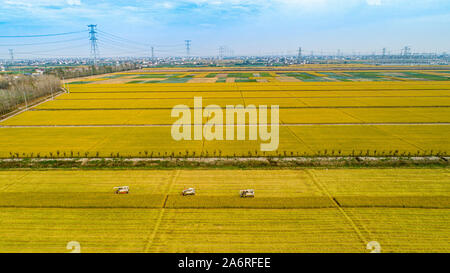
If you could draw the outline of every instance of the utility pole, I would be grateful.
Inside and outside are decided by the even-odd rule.
[[[403,48],[403,54],[404,56],[408,56],[410,53],[410,47],[406,46]]]
[[[89,26],[88,24],[89,30],[89,35],[90,45],[91,57],[93,58],[94,64],[95,66],[97,63],[98,47],[96,33],[97,33],[96,30],[97,25],[90,24]]]
[[[14,60],[14,54],[13,49],[9,49],[10,59],[11,64],[13,64]]]
[[[224,56],[225,47],[224,46],[220,46],[219,49],[219,59],[222,60]]]
[[[300,46],[298,49],[298,54],[297,59],[298,63],[301,63],[302,53],[302,49]]]
[[[26,95],[25,90],[23,93],[25,102],[26,110],[28,110],[28,107]]]
[[[185,40],[186,51],[186,55],[189,56],[190,56],[190,52],[191,40]]]

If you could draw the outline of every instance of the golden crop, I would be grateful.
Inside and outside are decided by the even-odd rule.
[[[0,230],[3,235],[0,239],[0,252],[67,252],[65,245],[72,240],[80,242],[83,252],[366,252],[366,242],[376,240],[382,245],[382,252],[449,252],[449,178],[445,169],[395,169],[234,170],[176,170],[170,171],[116,170],[0,171]],[[256,196],[252,199],[238,198],[239,189],[254,188]],[[114,195],[112,188],[119,185],[130,185],[130,195]],[[197,195],[182,197],[179,192],[186,187],[195,187]]]

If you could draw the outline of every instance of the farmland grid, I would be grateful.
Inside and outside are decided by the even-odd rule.
[[[158,171],[121,170],[73,171],[0,171],[0,190],[2,197],[0,207],[0,230],[4,236],[0,240],[0,251],[35,252],[47,251],[64,252],[66,241],[79,240],[85,252],[190,252],[195,251],[274,252],[365,252],[365,244],[373,239],[379,241],[385,252],[397,252],[448,251],[450,204],[449,174],[447,169],[397,169],[259,170],[188,170]],[[290,198],[305,199],[310,204],[317,203],[317,207],[281,207],[277,205],[277,198],[289,202]],[[112,193],[112,186],[127,182],[131,190],[129,195],[117,196]],[[247,187],[256,188],[256,199],[239,199],[238,190]],[[198,192],[196,196],[182,198],[179,193],[185,186],[194,186]],[[17,207],[4,207],[6,195],[16,203],[29,202],[29,206]],[[445,197],[441,207],[426,207],[427,202]],[[424,207],[408,206],[406,197],[417,198]],[[376,202],[386,197],[390,200],[404,200],[379,207]],[[240,200],[243,207],[229,208],[224,200],[230,204]],[[261,202],[262,206],[254,207],[249,203]],[[153,204],[149,207],[144,204],[145,199]],[[56,229],[49,229],[47,225],[55,225]],[[153,193],[159,196],[151,201]],[[190,242],[181,239],[190,236]],[[162,204],[168,195],[167,205]],[[111,204],[108,209],[101,204]],[[116,221],[118,215],[122,215],[120,221]],[[19,194],[28,192],[28,197]],[[48,199],[47,205],[41,200]]]
[[[265,155],[277,155],[281,153],[299,156],[311,156],[330,151],[345,155],[368,153],[374,156],[396,152],[400,155],[446,153],[450,150],[448,140],[450,117],[449,83],[445,81],[419,81],[385,82],[288,83],[275,82],[255,83],[228,83],[104,84],[71,84],[70,89],[71,93],[62,95],[21,114],[0,122],[0,138],[7,138],[11,142],[0,146],[0,157],[9,157],[13,154],[23,157],[45,156],[58,153],[62,156],[72,154],[97,154],[101,157],[110,157],[112,153],[126,156],[139,157],[146,153],[163,156],[214,155],[232,156],[263,155],[256,152],[259,142],[238,141],[229,146],[225,141],[177,142],[170,139],[170,127],[174,120],[170,115],[172,107],[182,104],[193,108],[193,96],[203,96],[203,106],[214,104],[223,107],[227,105],[265,105],[278,104],[280,108],[280,143],[278,151]],[[122,138],[126,130],[128,145]],[[80,135],[70,141],[66,139],[73,135]],[[142,143],[142,137],[149,139],[148,143]],[[39,143],[38,147],[32,143]]]
[[[366,252],[366,242],[374,240],[381,244],[383,252],[450,252],[450,174],[448,168],[383,168],[373,169],[329,168],[278,170],[271,169],[161,170],[0,170],[0,233],[0,252],[64,252],[67,241],[80,241],[83,252]],[[287,69],[269,72],[245,71],[142,71],[73,79],[68,87],[71,91],[0,122],[0,158],[58,158],[233,157],[292,156],[296,157],[337,156],[366,156],[383,157],[446,156],[450,151],[450,87],[448,70],[407,70],[382,68],[378,71],[342,69],[317,71],[291,71]],[[176,105],[192,106],[195,95],[203,97],[203,105],[280,105],[280,142],[277,152],[259,152],[261,141],[174,141],[169,132],[174,121],[169,112]],[[238,191],[245,188],[255,189],[257,197],[250,199],[239,198]],[[128,184],[131,190],[129,195],[114,195],[111,188]],[[197,195],[184,197],[179,192],[186,187],[194,187]],[[236,126],[257,126],[245,123]]]

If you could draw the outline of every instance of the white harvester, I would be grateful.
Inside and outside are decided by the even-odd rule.
[[[128,194],[129,192],[129,186],[121,186],[119,187],[115,187],[113,188],[116,194]]]
[[[248,189],[244,190],[240,190],[240,197],[244,198],[248,197],[252,197],[256,196],[254,194],[254,190],[252,189]]]
[[[195,189],[193,188],[186,188],[188,189],[184,189],[182,192],[183,197],[184,196],[189,195],[195,195]]]

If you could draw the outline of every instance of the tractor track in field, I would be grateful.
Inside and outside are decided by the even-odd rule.
[[[421,126],[423,125],[428,126],[433,126],[435,125],[446,126],[450,125],[450,122],[422,122],[424,123],[416,122],[389,122],[387,123],[288,123],[274,124],[281,127],[292,126],[292,127],[299,126],[375,126],[384,126],[402,125]],[[115,127],[170,127],[174,124],[83,124],[79,124],[75,125],[0,125],[0,128],[92,128]],[[264,125],[268,126],[273,124],[235,124],[235,126],[257,126]],[[204,124],[191,124],[191,126],[204,126]],[[224,126],[227,124],[215,124],[220,126]]]
[[[309,170],[304,170],[311,179],[318,189],[322,191],[330,200],[349,223],[353,229],[364,246],[364,248],[369,241],[364,235],[363,232],[364,232],[370,236],[368,237],[372,237],[370,232],[365,226],[361,225],[361,227],[363,230],[362,232],[360,228],[359,229],[355,222],[347,213],[338,201],[331,194],[323,184],[319,181],[314,174],[314,173]]]
[[[166,209],[166,204],[173,185],[178,177],[180,173],[180,170],[175,170],[177,171],[174,171],[172,176],[167,186],[166,195],[154,227],[150,235],[144,248],[144,253],[149,251],[149,248],[153,245],[154,241],[154,240],[159,229]]]
[[[387,91],[400,92],[423,91],[450,91],[450,89],[423,88],[399,89],[386,88],[374,89],[363,89],[365,88],[357,89],[332,89],[328,88],[326,89],[302,89],[298,90],[292,89],[277,89],[276,91],[272,90],[264,89],[238,90],[240,89],[220,90],[161,90],[157,90],[149,91],[151,90],[133,91],[105,91],[85,92],[81,91],[71,92],[71,94],[90,94],[105,93],[109,94],[138,93],[209,93],[213,92],[215,93],[219,93],[240,92],[238,91],[247,92],[259,92],[263,93],[270,92],[281,92],[285,91],[290,92],[302,92],[306,91],[323,92],[331,92],[335,91],[346,92],[362,92],[360,91],[369,92],[378,92]],[[275,88],[278,85],[274,85]]]
[[[399,109],[403,108],[407,109],[416,108],[450,108],[450,105],[426,105],[420,106],[421,105],[417,106],[279,106],[279,109]],[[102,107],[104,108],[41,108],[29,109],[29,111],[92,111],[115,110],[161,110],[184,109],[198,109],[194,107],[145,107],[123,108],[125,107],[117,108],[108,108]],[[244,100],[244,107],[235,107],[235,109],[245,109],[246,105]],[[209,107],[209,109],[222,109],[222,107]],[[206,107],[202,107],[203,111]]]
[[[381,96],[296,96],[282,97],[278,96],[256,97],[246,97],[246,99],[273,99],[306,98],[315,98],[313,99],[322,98],[336,98],[341,99],[364,98],[446,98],[450,97],[450,96],[441,95],[437,96],[391,96],[383,95]],[[135,98],[61,98],[57,101],[76,101],[80,100],[82,101],[86,100],[88,101],[97,100],[110,100],[114,101],[121,100],[191,100],[193,97],[173,97],[169,98],[147,97],[148,98],[142,97]],[[203,99],[241,99],[241,97],[213,97],[208,96]],[[229,91],[232,92],[239,92],[237,91]]]

